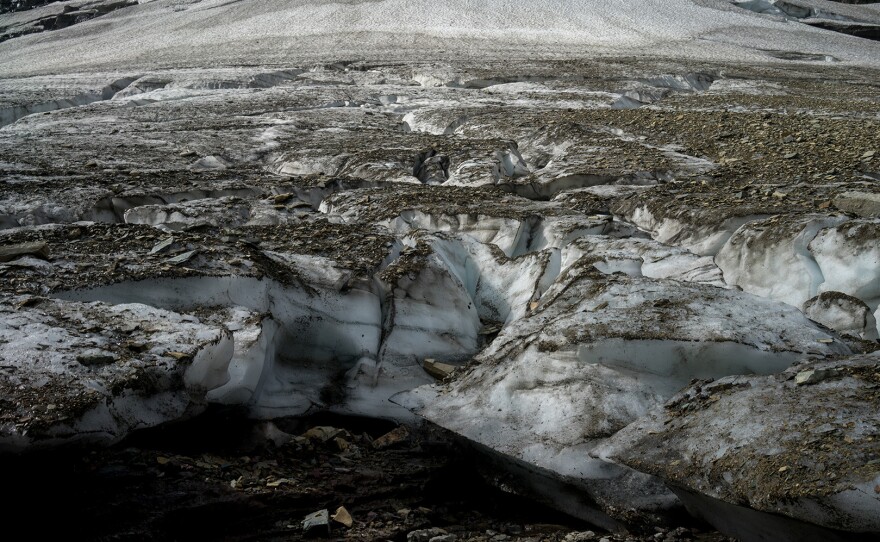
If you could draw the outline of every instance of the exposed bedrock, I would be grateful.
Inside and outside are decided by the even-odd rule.
[[[874,540],[880,532],[880,504],[877,436],[880,426],[876,405],[879,356],[875,353],[832,361],[809,361],[772,376],[736,376],[694,383],[647,416],[614,435],[595,455],[659,476],[666,481],[696,515],[703,517],[727,534],[741,540]]]

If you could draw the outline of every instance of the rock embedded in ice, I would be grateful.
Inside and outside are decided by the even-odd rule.
[[[795,366],[776,376],[736,376],[695,383],[646,416],[617,433],[596,454],[662,478],[684,499],[694,513],[704,517],[729,536],[744,540],[842,540],[860,536],[875,537],[880,533],[880,504],[877,436],[880,431],[880,419],[876,407],[880,358],[876,353],[829,361],[813,361]],[[824,378],[800,379],[801,373],[823,373]],[[783,522],[779,516],[795,521]]]
[[[826,291],[806,301],[803,306],[803,311],[807,317],[839,332],[853,335],[864,340],[875,341],[879,339],[877,322],[869,306],[859,299],[840,292]]]
[[[862,217],[880,217],[880,193],[876,192],[866,192],[853,191],[849,192],[845,192],[836,197],[833,202],[836,207],[842,211],[855,214]]]

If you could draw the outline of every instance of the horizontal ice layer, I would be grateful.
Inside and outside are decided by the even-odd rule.
[[[711,257],[697,255],[682,249],[665,245],[656,241],[635,238],[617,239],[597,235],[581,237],[562,249],[561,267],[563,272],[585,257],[593,261],[593,267],[606,274],[621,272],[633,277],[643,277],[703,283],[721,287],[725,286],[722,272],[715,264]]]
[[[880,427],[877,409],[877,378],[880,359],[876,354],[825,362],[812,362],[796,366],[779,375],[760,377],[737,376],[693,384],[649,416],[639,420],[617,433],[597,453],[644,472],[659,476],[679,493],[692,510],[728,535],[744,541],[768,540],[831,540],[874,539],[880,532],[880,503],[877,437]]]
[[[568,267],[525,317],[508,324],[487,350],[478,355],[468,371],[446,386],[424,387],[395,398],[425,418],[495,451],[580,485],[596,508],[632,518],[655,518],[673,504],[668,494],[628,471],[587,455],[594,446],[666,400],[693,378],[716,378],[730,374],[779,372],[802,357],[846,353],[848,348],[793,308],[743,293],[704,285],[602,274],[587,255]],[[566,509],[570,513],[595,521],[594,511]]]

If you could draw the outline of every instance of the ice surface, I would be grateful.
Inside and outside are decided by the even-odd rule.
[[[827,362],[815,361],[793,367],[780,375],[764,377],[732,377],[692,385],[660,408],[616,434],[595,455],[609,457],[642,471],[657,475],[683,490],[682,498],[723,532],[744,540],[847,539],[858,533],[876,533],[880,527],[880,494],[873,489],[880,479],[867,458],[876,454],[876,431],[880,422],[876,409],[876,371],[879,358],[876,353]],[[807,523],[828,529],[849,531],[849,535],[808,528]],[[732,519],[752,517],[747,524]],[[733,505],[746,505],[754,510],[737,509]],[[801,533],[794,539],[791,532]]]
[[[5,59],[2,71],[5,75],[50,71],[90,70],[97,66],[143,67],[145,63],[204,65],[268,63],[289,59],[291,53],[316,55],[331,50],[336,58],[344,51],[368,51],[404,45],[412,49],[433,49],[459,42],[462,46],[495,49],[526,47],[565,52],[567,48],[588,46],[597,52],[642,50],[661,55],[673,53],[719,59],[761,58],[760,50],[811,51],[820,40],[822,52],[848,61],[876,65],[878,46],[864,40],[818,31],[802,25],[775,20],[734,6],[724,0],[640,0],[635,2],[548,0],[528,9],[511,0],[472,1],[450,0],[431,7],[402,0],[337,2],[264,0],[233,3],[211,0],[177,6],[170,0],[159,0],[121,10],[47,35],[26,36],[0,44],[0,53]],[[351,36],[361,36],[354,47]]]
[[[877,310],[880,305],[880,219],[857,219],[820,231],[810,244],[810,251],[823,273],[825,280],[819,287],[819,292],[840,291],[861,299],[873,310]]]
[[[849,352],[848,348],[803,316],[799,311],[780,303],[714,287],[666,280],[603,274],[588,253],[567,268],[524,317],[508,324],[488,349],[479,354],[467,372],[448,385],[425,387],[394,398],[429,420],[489,448],[555,474],[576,479],[599,508],[631,509],[633,515],[658,513],[670,503],[664,491],[620,482],[630,474],[586,455],[598,443],[662,403],[693,378],[717,378],[729,374],[778,372],[805,355],[810,356]]]
[[[0,310],[0,356],[9,368],[0,375],[0,386],[8,402],[0,428],[0,450],[20,451],[73,443],[112,444],[136,429],[153,426],[199,413],[206,405],[205,388],[225,381],[225,371],[215,371],[228,365],[232,355],[229,338],[223,327],[204,323],[196,318],[140,304],[71,303],[54,300],[40,300],[35,307],[14,307],[23,300],[4,297]]]
[[[740,227],[719,252],[715,260],[724,273],[725,280],[730,284],[740,286],[746,291],[785,302],[798,307],[819,292],[819,288],[826,280],[822,268],[817,263],[808,247],[819,232],[825,228],[837,226],[847,220],[846,216],[807,215],[794,217],[774,217],[766,220],[750,222]]]

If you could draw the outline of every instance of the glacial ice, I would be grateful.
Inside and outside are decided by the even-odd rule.
[[[825,275],[809,250],[809,245],[821,230],[839,225],[847,220],[846,216],[807,215],[791,217],[774,217],[761,221],[753,221],[740,227],[718,253],[715,260],[724,273],[725,280],[730,284],[740,286],[746,291],[777,300],[799,307],[805,301],[818,293],[820,285],[825,282]],[[780,269],[785,269],[784,280],[780,280]]]
[[[880,480],[870,458],[876,456],[876,432],[879,421],[876,410],[876,370],[879,359],[876,353],[829,361],[809,361],[772,376],[733,376],[710,382],[698,381],[644,418],[615,434],[595,454],[664,478],[697,515],[702,515],[728,535],[742,539],[819,540],[843,540],[878,531],[880,498],[874,488]],[[796,479],[789,476],[790,471],[800,471]]]
[[[677,56],[744,60],[767,59],[761,50],[809,51],[813,40],[822,35],[824,53],[863,64],[876,65],[876,47],[839,34],[823,34],[804,26],[787,24],[735,7],[725,0],[648,0],[624,4],[602,0],[592,0],[587,10],[583,4],[566,0],[546,0],[538,10],[524,10],[520,4],[504,0],[494,0],[475,5],[465,0],[450,0],[429,12],[424,7],[399,0],[342,3],[318,1],[291,4],[275,0],[260,3],[259,7],[231,4],[216,0],[201,2],[184,10],[170,10],[166,1],[158,0],[129,8],[49,34],[25,36],[0,44],[0,53],[5,59],[3,74],[84,70],[97,66],[144,67],[147,57],[152,65],[240,65],[245,63],[276,64],[285,60],[292,42],[303,55],[332,47],[336,54],[382,49],[403,42],[412,47],[414,35],[421,49],[436,49],[459,41],[466,48],[476,42],[484,49],[541,49],[564,53],[567,48],[589,46],[615,52],[634,52],[649,47],[652,55],[671,55],[669,43]],[[633,25],[631,21],[640,21],[650,12],[650,23]],[[89,41],[76,39],[81,32],[91,32]],[[141,24],[146,17],[155,22],[149,26]],[[264,37],[258,43],[250,38],[256,34]],[[345,40],[356,34],[363,39]],[[431,26],[425,27],[426,17],[430,17]]]
[[[733,291],[669,280],[602,274],[588,253],[570,265],[522,318],[508,324],[490,346],[476,357],[476,363],[450,384],[422,387],[393,399],[423,417],[509,458],[576,481],[600,510],[627,510],[630,517],[659,515],[672,504],[667,493],[645,480],[635,484],[632,472],[587,456],[592,448],[673,395],[694,377],[717,378],[730,374],[774,373],[803,358],[850,352],[848,348],[789,306]],[[584,517],[594,512],[569,508],[567,512]]]
[[[827,413],[855,396],[827,382],[849,379],[849,365],[816,364],[874,344],[880,307],[872,135],[835,141],[827,166],[803,152],[814,126],[859,117],[853,128],[871,127],[866,97],[856,104],[837,78],[858,79],[860,91],[874,87],[863,71],[878,66],[878,44],[805,26],[791,18],[877,21],[878,8],[808,0],[750,4],[772,14],[756,14],[725,0],[649,0],[630,2],[552,0],[527,8],[508,0],[453,0],[430,9],[404,0],[325,2],[155,0],[76,27],[0,43],[0,174],[0,241],[51,239],[50,258],[26,256],[0,265],[0,355],[30,372],[0,368],[0,383],[17,402],[0,425],[0,449],[26,450],[80,441],[109,444],[136,430],[195,415],[210,404],[240,407],[258,419],[326,411],[413,421],[415,413],[459,433],[488,459],[519,475],[531,496],[613,531],[666,521],[682,502],[723,530],[756,526],[743,536],[835,536],[822,528],[877,531],[869,478],[827,499],[780,500],[779,509],[712,492],[733,478],[687,484],[663,471],[627,463],[606,450],[628,434],[648,438],[641,425],[671,399],[695,378],[716,379],[710,395],[687,402],[682,419],[706,402],[726,406],[743,382],[774,389],[733,428],[721,414],[693,430],[716,435],[705,475],[729,453],[728,440],[745,443],[762,431],[787,437],[819,428],[784,427],[789,418]],[[742,115],[784,142],[738,163],[715,151],[743,150],[759,140],[706,128],[707,141],[689,142],[676,131],[677,115]],[[776,414],[764,406],[792,389],[826,391]],[[811,84],[819,76],[830,78],[827,101],[813,101],[787,78]],[[421,368],[428,357],[456,366],[451,378],[439,384]],[[776,166],[739,184],[747,160]],[[874,419],[867,409],[845,421],[867,434]],[[325,242],[330,224],[359,233]],[[866,444],[845,425],[832,435]],[[53,387],[67,365],[70,386]],[[782,159],[783,144],[801,151]],[[857,519],[840,523],[836,508]],[[79,411],[74,396],[92,400]]]
[[[204,324],[195,318],[140,304],[71,303],[54,300],[40,300],[35,308],[14,308],[8,296],[0,307],[0,357],[16,370],[0,373],[0,384],[8,401],[0,431],[0,450],[18,452],[73,443],[113,444],[134,430],[184,418],[198,413],[206,406],[204,383],[221,383],[225,376],[209,369],[229,363],[229,340],[223,328]],[[179,357],[190,358],[191,362],[179,361]]]

